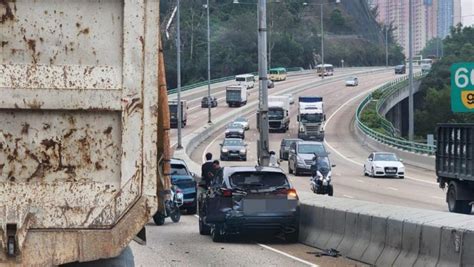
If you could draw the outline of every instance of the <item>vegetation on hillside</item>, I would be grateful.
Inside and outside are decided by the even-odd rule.
[[[365,0],[342,1],[340,5],[334,0],[307,1],[308,5],[303,5],[304,0],[282,0],[278,2],[268,3],[267,14],[268,32],[269,66],[297,67],[312,68],[321,62],[321,46],[320,3],[324,3],[325,62],[339,67],[343,59],[345,66],[385,65],[384,29],[376,21],[373,13],[369,8]],[[257,10],[255,0],[240,0],[240,4],[233,4],[233,0],[210,0],[211,48],[211,77],[216,78],[241,73],[257,71]],[[203,0],[196,1],[181,1],[182,79],[183,86],[207,79],[207,18]],[[176,85],[176,24],[174,19],[169,30],[169,39],[163,38],[168,86],[173,89]],[[167,25],[176,4],[176,0],[160,0],[162,25],[162,32],[165,33]],[[388,28],[390,48],[390,65],[399,64],[404,58],[400,46],[394,44],[392,34],[393,28]]]
[[[474,113],[452,113],[450,103],[450,68],[453,63],[464,62],[474,62],[474,27],[463,27],[459,25],[452,29],[450,36],[443,40],[444,52],[444,57],[433,65],[432,70],[422,82],[419,95],[415,99],[415,106],[416,110],[415,117],[415,127],[416,135],[421,136],[425,136],[434,132],[437,123],[450,122],[474,122]]]

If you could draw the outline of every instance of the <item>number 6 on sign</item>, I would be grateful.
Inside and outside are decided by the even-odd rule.
[[[470,62],[468,63],[456,63],[451,66],[451,107],[453,112],[474,112],[474,63]]]

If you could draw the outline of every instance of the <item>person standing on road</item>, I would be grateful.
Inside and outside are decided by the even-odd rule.
[[[214,160],[213,163],[212,167],[212,171],[209,173],[210,179],[210,185],[215,185],[213,184],[218,183],[218,178],[221,177],[222,177],[222,168],[220,167],[220,163],[218,160]]]
[[[210,185],[211,179],[210,175],[209,177],[210,173],[212,173],[213,167],[212,154],[208,152],[205,156],[206,157],[206,161],[201,167],[201,179],[205,184],[207,189]]]

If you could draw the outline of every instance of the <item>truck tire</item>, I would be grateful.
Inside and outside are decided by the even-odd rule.
[[[121,253],[119,256],[113,258],[107,259],[102,259],[94,261],[88,262],[79,262],[66,264],[60,266],[67,267],[133,267],[135,266],[134,261],[134,257],[132,251],[128,245]]]
[[[211,230],[210,226],[209,226],[202,221],[201,216],[199,219],[199,231],[200,235],[209,235],[211,234]]]
[[[450,183],[447,194],[447,198],[448,206],[450,212],[465,214],[470,214],[472,210],[472,207],[469,200],[457,200],[457,184],[455,183]]]

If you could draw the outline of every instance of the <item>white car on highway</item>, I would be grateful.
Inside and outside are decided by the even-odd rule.
[[[374,177],[393,177],[404,178],[405,174],[405,167],[401,160],[393,153],[385,152],[374,152],[369,155],[364,165],[364,175]]]
[[[358,86],[359,82],[358,84],[358,78],[356,77],[352,77],[348,78],[345,82],[345,85],[348,86]]]
[[[232,122],[235,124],[240,124],[245,130],[249,130],[249,122],[247,118],[243,117],[238,117]]]

